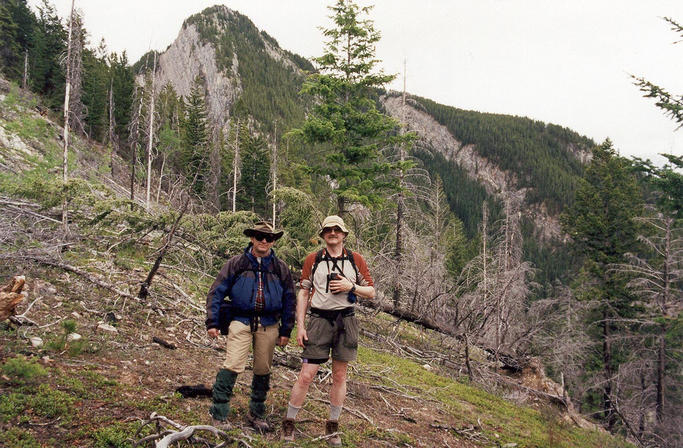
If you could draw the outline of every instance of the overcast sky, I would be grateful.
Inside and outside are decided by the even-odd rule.
[[[523,116],[568,127],[599,142],[609,137],[621,154],[663,161],[655,154],[663,152],[683,155],[683,130],[675,132],[676,125],[655,108],[652,101],[642,97],[629,75],[643,76],[677,94],[683,94],[683,43],[675,45],[677,36],[662,18],[667,16],[683,23],[683,0],[376,0],[371,16],[382,36],[376,52],[386,73],[402,74],[389,88],[402,89],[403,60],[407,60],[407,91],[441,103],[465,109]],[[277,39],[281,47],[309,58],[320,55],[323,48],[320,26],[330,26],[328,6],[334,0],[190,0],[76,0],[76,7],[82,10],[92,46],[104,38],[110,51],[127,51],[131,64],[149,49],[164,50],[176,37],[185,17],[220,2],[246,15],[261,29]],[[51,0],[61,17],[67,17],[72,0]],[[39,0],[28,0],[34,7]],[[372,4],[361,0],[360,5]]]

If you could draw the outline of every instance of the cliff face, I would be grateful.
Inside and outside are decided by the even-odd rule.
[[[436,121],[432,116],[413,104],[411,100],[407,101],[405,107],[402,106],[402,97],[388,95],[381,98],[384,107],[388,114],[401,121],[407,126],[407,130],[416,132],[419,137],[418,145],[431,151],[442,154],[448,161],[452,161],[465,170],[470,178],[483,186],[488,194],[502,201],[510,200],[513,207],[521,209],[522,213],[533,221],[535,228],[534,237],[542,241],[557,240],[565,240],[566,237],[556,216],[550,215],[542,204],[525,205],[525,199],[529,189],[517,187],[517,178],[515,174],[501,169],[495,164],[478,154],[474,145],[464,145],[453,136],[446,127]],[[586,157],[584,153],[576,148],[567,148],[574,154]]]
[[[204,80],[207,108],[211,121],[221,127],[225,126],[237,103],[246,96],[244,107],[251,118],[257,121],[264,121],[258,110],[263,103],[253,99],[260,94],[271,97],[285,95],[296,97],[299,87],[281,83],[281,79],[303,79],[303,72],[300,66],[302,58],[295,60],[296,56],[280,48],[275,40],[263,32],[259,31],[248,18],[224,6],[217,5],[187,19],[174,42],[160,55],[157,62],[156,83],[157,94],[166,84],[172,85],[178,95],[188,96],[197,76]],[[263,85],[265,79],[275,80],[275,85]],[[275,103],[282,99],[278,98],[271,100]]]
[[[203,42],[194,24],[185,24],[179,33],[177,38],[159,58],[156,79],[157,93],[165,84],[171,84],[179,95],[187,97],[197,76],[204,78],[207,91],[207,107],[211,120],[223,126],[227,121],[230,110],[242,91],[238,70],[237,56],[233,54],[233,65],[230,71],[220,70],[216,62],[216,50],[212,44]]]

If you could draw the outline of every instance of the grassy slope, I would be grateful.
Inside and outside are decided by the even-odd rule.
[[[153,285],[151,298],[147,303],[122,298],[108,289],[100,288],[79,275],[22,258],[0,258],[0,282],[20,273],[27,276],[28,301],[18,307],[21,314],[34,299],[36,303],[26,315],[38,325],[17,327],[0,322],[0,447],[65,446],[124,447],[150,433],[154,427],[141,424],[154,411],[184,425],[208,423],[208,399],[183,399],[173,391],[180,384],[210,384],[224,354],[220,346],[204,337],[201,299],[212,278],[201,273],[198,250],[189,246],[172,252]],[[425,351],[454,350],[455,345],[446,346],[439,336],[404,323],[397,326],[384,315],[362,314],[363,326],[375,336],[362,338],[358,362],[353,365],[342,427],[345,446],[462,446],[589,447],[628,446],[625,442],[599,432],[580,429],[565,423],[551,407],[518,405],[469,384],[455,371],[437,366],[427,371],[424,361],[401,356],[391,347],[416,346]],[[37,253],[79,268],[93,277],[133,293],[148,271],[161,235],[155,232],[126,242],[120,231],[139,225],[138,237],[156,219],[124,213],[127,208],[110,204],[116,199],[104,184],[107,163],[104,149],[91,147],[72,158],[73,170],[93,179],[79,183],[81,195],[73,203],[72,245],[65,251],[53,250],[60,224],[9,208],[0,209],[2,234],[12,237],[0,239],[0,254]],[[0,146],[0,194],[16,201],[30,199],[41,206],[32,211],[57,218],[54,206],[59,204],[59,129],[35,113],[30,99],[22,99],[16,89],[0,101],[0,128],[36,149],[29,155]],[[327,446],[319,437],[327,411],[326,393],[330,377],[324,374],[316,382],[302,411],[297,438],[300,446]],[[297,348],[292,344],[277,355],[268,403],[271,422],[277,426],[297,371],[287,366],[296,360]],[[279,433],[252,435],[244,424],[250,378],[249,370],[239,378],[230,422],[236,427],[231,436],[247,440],[252,447],[278,446]],[[94,219],[105,202],[120,219]],[[177,350],[169,350],[151,342],[154,335],[177,345]],[[117,327],[117,334],[97,330],[98,321],[108,321]],[[45,347],[33,349],[26,339],[36,335],[45,339]],[[84,336],[80,342],[66,342],[66,332],[74,330]],[[197,304],[190,304],[177,288],[192,294]],[[7,167],[22,168],[14,174]],[[85,141],[75,144],[85,149]]]

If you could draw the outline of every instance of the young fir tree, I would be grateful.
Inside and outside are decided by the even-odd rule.
[[[324,151],[324,161],[313,167],[314,172],[330,180],[337,202],[338,214],[344,213],[346,202],[359,202],[367,205],[380,204],[386,191],[397,188],[397,180],[386,177],[395,167],[396,163],[390,163],[382,156],[381,151],[407,137],[398,136],[398,122],[377,110],[375,98],[377,90],[393,79],[394,75],[386,75],[376,68],[378,61],[375,57],[375,44],[380,40],[380,33],[374,29],[373,21],[364,18],[372,7],[361,8],[351,0],[337,0],[336,4],[328,8],[332,11],[333,27],[322,30],[327,40],[324,54],[315,59],[320,72],[310,76],[303,85],[302,93],[313,95],[317,101],[303,126],[292,131],[293,135],[301,136],[306,143],[317,145]]]
[[[186,101],[185,112],[185,118],[183,122],[183,165],[185,168],[188,181],[192,181],[196,172],[200,171],[194,184],[194,191],[200,194],[204,192],[205,183],[208,172],[208,153],[209,133],[203,81],[200,77],[197,77]]]
[[[241,175],[239,185],[239,191],[244,193],[238,197],[238,207],[243,210],[249,210],[261,216],[267,216],[267,198],[266,187],[269,181],[270,165],[268,150],[265,140],[261,137],[248,136],[243,140],[241,156],[242,158]]]
[[[595,389],[601,389],[599,396],[587,397],[589,401],[593,400],[601,410],[609,430],[614,430],[617,418],[615,411],[613,382],[624,351],[629,349],[625,344],[617,344],[615,336],[624,330],[623,320],[632,316],[637,309],[634,305],[634,297],[626,290],[623,279],[610,270],[610,265],[625,262],[625,253],[636,250],[638,226],[634,218],[642,214],[642,201],[636,180],[631,172],[629,162],[617,154],[609,139],[593,150],[593,159],[587,168],[573,205],[562,216],[564,228],[573,239],[573,248],[584,257],[584,269],[594,282],[589,295],[595,305],[588,324],[591,330],[591,334],[600,350],[600,355],[587,365],[588,373],[603,374]]]

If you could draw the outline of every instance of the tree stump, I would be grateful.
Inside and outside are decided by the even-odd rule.
[[[16,306],[27,296],[27,292],[21,292],[25,284],[25,276],[14,276],[9,283],[0,288],[0,322],[16,314]]]

